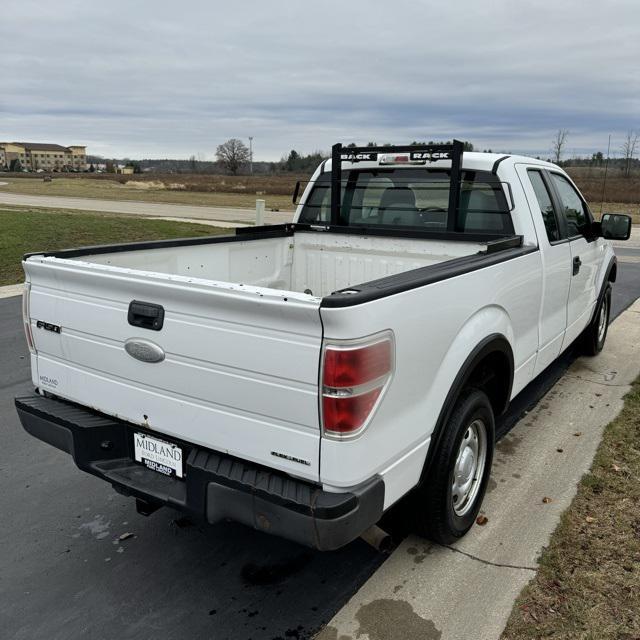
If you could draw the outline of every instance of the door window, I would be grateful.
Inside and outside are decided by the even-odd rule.
[[[549,242],[560,240],[560,233],[558,223],[550,194],[544,181],[541,172],[537,170],[528,170],[528,175],[537,199],[539,205]]]
[[[565,219],[567,227],[567,233],[568,237],[573,237],[581,235],[585,226],[589,223],[590,219],[586,205],[571,183],[562,175],[555,173],[550,173],[551,178],[555,186],[561,205],[561,214]]]

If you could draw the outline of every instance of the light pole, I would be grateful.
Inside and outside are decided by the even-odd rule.
[[[250,148],[250,175],[254,174],[253,173],[253,153],[252,146],[253,136],[249,136]]]

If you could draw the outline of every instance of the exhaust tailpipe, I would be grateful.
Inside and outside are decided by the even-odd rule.
[[[385,531],[376,525],[373,525],[362,533],[360,537],[379,552],[387,554],[391,552],[393,548],[393,542],[391,536]]]

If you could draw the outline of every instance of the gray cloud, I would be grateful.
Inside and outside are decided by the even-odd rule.
[[[639,7],[637,0],[492,1],[360,0],[313,3],[278,0],[143,2],[115,0],[103,4],[62,0],[52,3],[24,0],[6,9],[0,24],[0,139],[49,140],[67,144],[87,143],[90,152],[111,156],[186,156],[199,152],[211,157],[217,144],[227,138],[254,135],[257,159],[276,159],[292,147],[302,151],[328,148],[335,141],[405,142],[415,139],[465,138],[484,148],[546,154],[556,128],[570,129],[569,149],[578,153],[604,148],[609,131],[619,140],[627,129],[640,128]]]

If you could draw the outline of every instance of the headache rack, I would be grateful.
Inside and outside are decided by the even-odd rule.
[[[456,214],[459,206],[461,186],[463,143],[457,139],[448,144],[421,144],[398,146],[389,146],[345,147],[340,143],[334,144],[332,148],[331,183],[331,226],[337,226],[341,224],[341,196],[342,162],[352,163],[377,161],[379,155],[396,154],[408,154],[408,162],[417,161],[426,164],[441,160],[451,160],[450,181],[446,232],[455,232]]]

